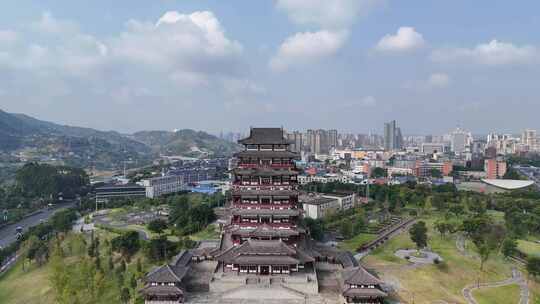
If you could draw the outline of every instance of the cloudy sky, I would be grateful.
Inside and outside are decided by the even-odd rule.
[[[0,110],[23,113],[54,122],[129,132],[144,129],[192,128],[210,131],[244,131],[251,126],[283,126],[287,128],[332,128],[356,132],[381,131],[384,121],[396,119],[406,134],[442,133],[459,125],[476,133],[492,131],[518,132],[523,128],[540,128],[540,2],[532,0],[515,2],[504,0],[401,1],[395,0],[226,0],[143,0],[87,1],[19,0],[0,3]]]

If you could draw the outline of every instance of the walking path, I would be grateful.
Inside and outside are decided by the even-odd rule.
[[[479,304],[474,298],[472,294],[473,290],[477,289],[486,288],[492,288],[501,287],[509,285],[515,284],[519,285],[520,289],[520,295],[519,304],[529,304],[529,293],[528,286],[526,281],[523,277],[521,272],[514,267],[512,270],[512,276],[505,280],[497,282],[486,283],[474,284],[469,285],[462,289],[462,293],[468,304]]]

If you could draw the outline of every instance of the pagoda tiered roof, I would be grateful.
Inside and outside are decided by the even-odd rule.
[[[279,196],[286,197],[294,196],[298,195],[298,192],[293,190],[247,190],[233,189],[232,191],[232,195],[235,196],[249,197],[266,196],[271,196],[275,197]]]
[[[263,176],[291,176],[298,175],[298,171],[288,170],[283,170],[268,168],[260,168],[246,169],[238,168],[232,171],[236,175],[242,175]]]
[[[379,285],[384,283],[379,279],[370,273],[365,269],[361,266],[350,268],[343,270],[343,278],[345,283],[351,285]]]
[[[275,145],[284,144],[290,144],[290,142],[285,139],[284,134],[284,130],[281,128],[250,128],[250,136],[244,139],[239,140],[238,143],[247,145],[248,144],[277,144]]]
[[[231,234],[236,235],[243,237],[287,237],[296,236],[300,234],[300,230],[296,229],[277,229],[265,223],[265,224],[260,225],[256,228],[252,229],[235,228],[231,230]]]
[[[170,264],[166,264],[162,266],[155,268],[151,271],[145,276],[144,281],[148,283],[179,283],[184,277],[187,273],[189,269],[188,265],[191,261],[192,253],[188,251],[182,251],[177,255],[175,256]]]
[[[301,212],[297,209],[246,209],[234,208],[231,210],[233,215],[241,215],[239,216],[246,215],[259,215],[266,216],[264,215],[273,216],[299,216]]]
[[[386,293],[379,289],[375,288],[348,288],[343,291],[343,295],[346,297],[361,298],[377,298],[386,297],[387,295]]]
[[[184,294],[183,290],[180,288],[176,286],[164,285],[160,285],[154,286],[150,285],[145,287],[140,291],[145,295],[160,296],[168,297],[173,296],[180,296]]]
[[[242,264],[273,264],[288,265],[308,262],[312,262],[315,260],[308,255],[286,244],[281,240],[255,240],[251,239],[238,246],[229,248],[216,258],[220,261],[225,263]]]
[[[256,150],[251,151],[247,150],[249,151],[242,151],[235,154],[234,155],[235,157],[240,158],[284,158],[295,159],[299,157],[300,156],[296,153],[289,151],[254,151]]]

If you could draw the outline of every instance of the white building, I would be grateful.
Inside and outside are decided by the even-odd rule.
[[[304,216],[314,219],[319,219],[323,218],[329,214],[334,213],[340,209],[339,203],[337,199],[325,197],[317,194],[310,193],[310,194],[300,196],[299,200],[302,204],[304,212]]]
[[[455,129],[450,135],[451,143],[451,151],[458,155],[464,153],[468,150],[470,149],[470,145],[472,141],[472,136],[470,132],[467,132],[459,128]]]
[[[167,194],[176,193],[181,191],[186,190],[186,184],[184,183],[183,176],[179,175],[171,175],[169,176],[164,176],[147,179],[141,181],[141,183],[146,189],[146,197],[151,198],[155,198]]]
[[[323,197],[331,199],[334,199],[338,201],[339,208],[342,210],[346,210],[350,209],[354,207],[356,203],[356,194],[354,193],[335,193],[331,194],[323,194]]]

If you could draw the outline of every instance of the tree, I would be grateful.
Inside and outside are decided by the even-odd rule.
[[[430,173],[431,177],[436,178],[442,178],[443,176],[441,171],[437,169],[433,168],[434,169],[431,169]]]
[[[343,236],[345,239],[349,239],[352,237],[353,231],[353,227],[351,221],[347,219],[346,219],[341,222],[340,231]]]
[[[152,221],[147,225],[147,226],[149,230],[155,233],[160,234],[166,229],[167,229],[168,226],[166,221],[161,219],[157,219]]]
[[[457,217],[461,214],[465,213],[464,212],[464,208],[463,205],[459,204],[452,204],[449,209],[449,211],[455,215]]]
[[[138,251],[140,247],[139,238],[139,234],[135,231],[128,231],[116,237],[111,240],[111,246],[113,251],[119,252],[125,257],[130,257]]]
[[[136,289],[137,285],[137,280],[135,276],[136,275],[132,275],[130,281],[130,287],[134,290]]]
[[[321,220],[317,220],[310,218],[304,218],[304,223],[306,227],[310,233],[313,239],[318,240],[322,240],[324,233],[323,227],[323,223]]]
[[[419,249],[423,248],[427,246],[427,232],[428,230],[426,225],[424,221],[419,221],[413,225],[409,231],[410,237],[412,241],[416,244],[418,249]]]
[[[164,235],[160,237],[151,239],[145,246],[145,253],[148,258],[153,261],[162,261],[167,259],[173,256],[176,251],[176,244],[168,240]]]
[[[435,225],[434,224],[436,230],[441,234],[441,237],[442,239],[448,230],[447,223],[443,222],[436,222]]]
[[[371,173],[371,178],[380,178],[385,177],[387,176],[387,172],[384,168],[378,167],[375,167]]]
[[[517,251],[517,241],[514,239],[508,238],[504,240],[502,247],[502,252],[505,257],[509,257],[514,255]]]
[[[53,229],[59,232],[66,232],[72,229],[73,223],[77,218],[76,210],[72,209],[66,209],[57,212],[52,216],[51,221]]]
[[[534,257],[529,257],[527,260],[527,264],[526,268],[529,274],[535,277],[540,275],[540,258],[538,257],[536,257],[532,256]]]
[[[127,287],[123,287],[121,290],[120,297],[121,302],[124,303],[128,303],[131,298],[131,295],[129,289]]]

